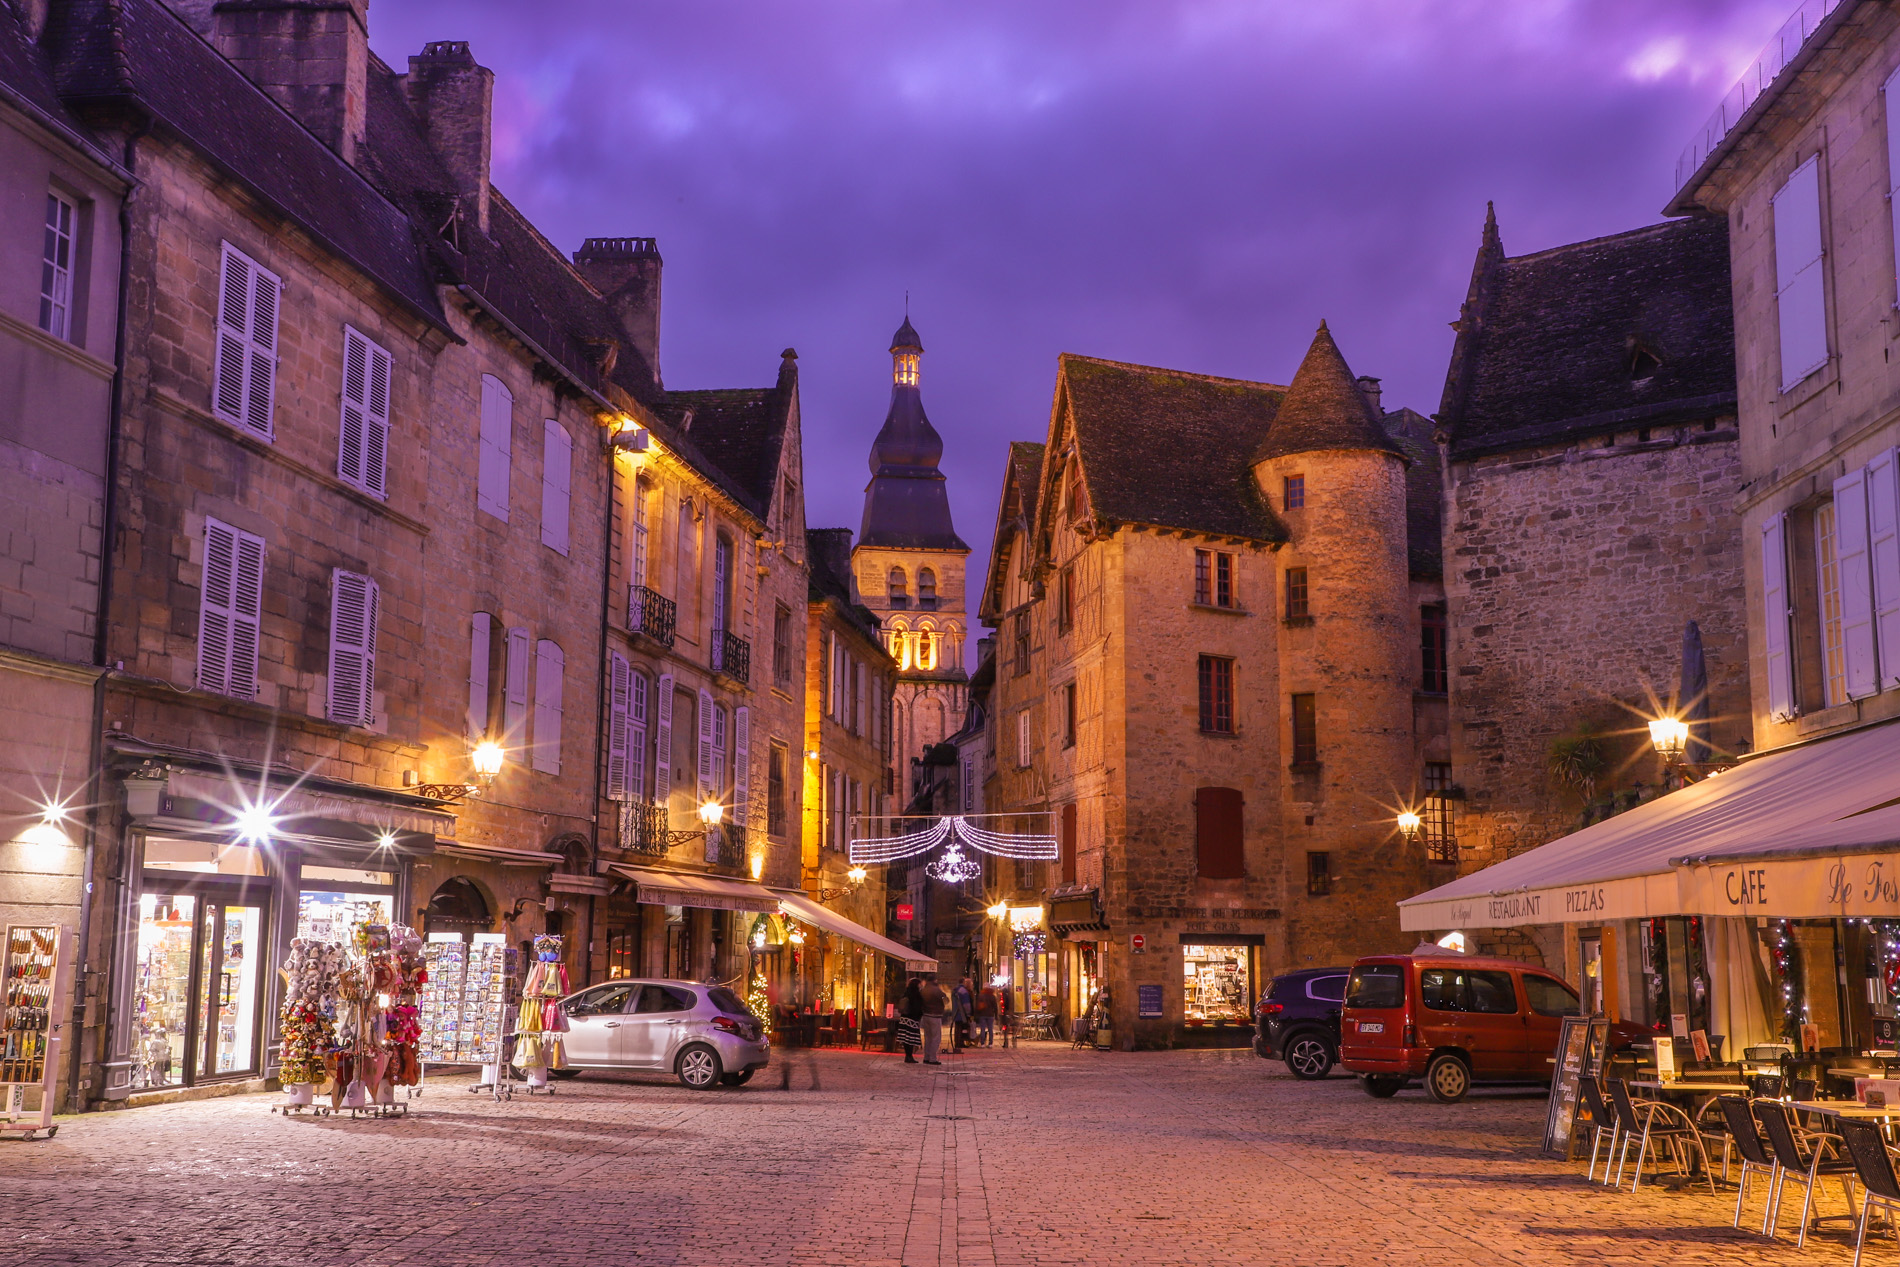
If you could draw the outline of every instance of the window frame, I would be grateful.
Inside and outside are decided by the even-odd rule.
[[[1072,681],[1065,684],[1060,688],[1063,696],[1063,718],[1062,747],[1066,749],[1073,749],[1077,744],[1078,714],[1078,688],[1076,682]]]
[[[1332,877],[1330,871],[1330,851],[1318,851],[1308,850],[1306,854],[1307,865],[1306,872],[1306,896],[1329,896],[1332,891]]]
[[[1308,568],[1304,565],[1284,567],[1283,574],[1283,590],[1284,618],[1290,621],[1310,619],[1311,615]]]
[[[1283,480],[1282,509],[1288,511],[1304,509],[1306,504],[1306,495],[1305,482],[1303,473],[1284,475]]]
[[[1292,768],[1312,768],[1320,765],[1317,717],[1317,695],[1310,692],[1300,692],[1289,695]]]
[[[1197,691],[1199,707],[1199,728],[1202,734],[1233,735],[1237,733],[1234,691],[1234,657],[1200,654],[1197,661]]]
[[[1449,689],[1448,636],[1448,612],[1444,604],[1428,604],[1420,606],[1421,692],[1429,694],[1447,694]]]
[[[1786,394],[1827,365],[1831,355],[1827,325],[1825,262],[1827,254],[1819,152],[1797,165],[1770,199],[1781,391]]]
[[[1212,551],[1206,549],[1196,548],[1194,552],[1193,603],[1204,606],[1212,605]]]
[[[77,342],[74,317],[80,213],[77,201],[53,189],[48,189],[46,217],[43,222],[42,273],[38,326],[44,332],[63,341]],[[63,228],[58,222],[62,217],[65,222]]]

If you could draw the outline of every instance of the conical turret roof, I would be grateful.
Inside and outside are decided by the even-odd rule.
[[[903,350],[912,350],[920,353],[924,351],[919,337],[906,315],[904,321],[894,335],[890,351],[894,353]]]
[[[1266,436],[1255,455],[1254,461],[1300,453],[1334,450],[1369,450],[1387,452],[1409,461],[1372,410],[1323,320],[1303,361],[1290,384]]]

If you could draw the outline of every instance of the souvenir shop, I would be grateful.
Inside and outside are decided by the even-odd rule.
[[[1183,1020],[1176,1042],[1184,1046],[1243,1046],[1251,1042],[1257,966],[1262,936],[1243,934],[1185,934],[1181,934],[1183,982]]]

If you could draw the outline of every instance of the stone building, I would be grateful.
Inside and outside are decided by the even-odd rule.
[[[1437,418],[1447,471],[1445,541],[1452,751],[1432,781],[1460,795],[1430,804],[1425,830],[1443,838],[1462,870],[1476,870],[1562,835],[1587,811],[1598,814],[1662,790],[1645,723],[1665,713],[1703,716],[1695,738],[1728,757],[1749,747],[1741,527],[1733,503],[1741,481],[1725,225],[1715,219],[1676,220],[1513,258],[1505,255],[1494,214],[1488,212]],[[1696,622],[1708,682],[1703,700],[1679,699],[1685,625]]]
[[[890,409],[872,447],[861,528],[851,557],[856,597],[879,619],[900,674],[892,711],[894,777],[888,791],[903,803],[913,794],[911,767],[927,750],[961,728],[966,708],[968,675],[963,660],[967,624],[965,572],[969,548],[956,534],[950,514],[945,478],[938,467],[944,444],[923,410],[920,386],[921,341],[907,318],[892,339],[893,379]]]
[[[63,101],[35,45],[47,16],[43,7],[0,7],[0,141],[0,924],[57,924],[94,943],[85,897],[102,825],[92,776],[98,759],[97,693],[104,666],[100,607],[110,428],[116,375],[120,209],[129,182],[116,154],[88,132]],[[64,975],[77,986],[73,1032],[83,1041],[68,1044],[57,1076],[62,1104],[78,1092],[66,1073],[97,1047],[97,999],[87,978],[73,980],[70,958]]]
[[[1048,944],[1012,967],[1018,1005],[1072,1016],[1105,988],[1117,1042],[1132,1045],[1245,1042],[1258,989],[1274,972],[1402,946],[1392,903],[1429,873],[1423,845],[1400,834],[1394,818],[1417,795],[1428,754],[1443,748],[1443,705],[1420,701],[1422,613],[1444,601],[1437,574],[1435,473],[1412,457],[1424,441],[1416,414],[1378,410],[1375,380],[1355,380],[1323,324],[1289,387],[1064,355],[1044,447],[1014,446],[980,617],[998,631],[996,682],[988,704],[998,754],[992,810],[1046,809],[1058,840],[1058,862],[1015,865],[1010,905],[1044,904]]]

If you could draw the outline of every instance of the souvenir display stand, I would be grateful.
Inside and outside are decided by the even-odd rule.
[[[62,972],[72,952],[72,933],[57,925],[7,925],[4,943],[0,943],[0,1071],[0,1134],[17,1133],[30,1140],[43,1131],[50,1140],[59,1128],[52,1123],[55,1095],[54,1088],[64,1021],[70,1007]],[[28,1090],[37,1087],[39,1105],[30,1111],[26,1104]]]
[[[569,993],[567,972],[562,957],[563,940],[559,935],[543,934],[533,939],[534,960],[524,987],[514,1030],[515,1044],[512,1063],[526,1074],[526,1090],[554,1094],[549,1081],[549,1070],[566,1068],[562,1036],[569,1027],[560,1001]]]
[[[518,1001],[519,952],[507,946],[504,933],[479,933],[466,945],[457,934],[432,934],[423,951],[429,979],[421,995],[421,1059],[424,1065],[485,1066],[484,1079],[468,1089],[472,1092],[493,1091],[498,1098],[506,1094],[506,1077],[497,1082],[495,1072],[499,1069],[512,1012]]]
[[[407,1097],[398,1101],[396,1088],[408,1088],[410,1097],[421,1078],[418,1048],[421,1032],[418,994],[427,980],[422,938],[402,925],[360,924],[353,928],[349,947],[303,938],[294,940],[284,967],[287,988],[281,1018],[283,1047],[280,1074],[286,1097],[275,1109],[287,1116],[310,1109],[319,1114],[347,1113],[351,1118],[407,1115]],[[325,1080],[330,1084],[329,1105],[318,1104],[314,1093]]]

